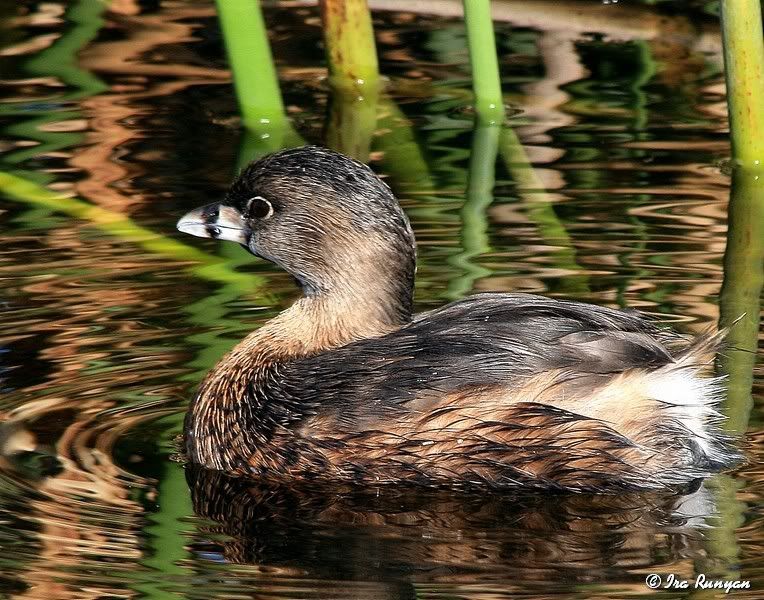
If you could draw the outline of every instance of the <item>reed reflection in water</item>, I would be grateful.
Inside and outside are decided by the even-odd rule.
[[[3,5],[0,171],[82,201],[60,205],[6,192],[0,205],[4,236],[0,237],[0,545],[0,595],[17,598],[208,597],[489,598],[556,595],[602,597],[648,594],[643,578],[650,572],[751,578],[753,598],[764,587],[761,449],[761,325],[750,321],[739,342],[735,399],[728,408],[738,429],[747,429],[750,461],[741,469],[672,496],[464,496],[381,490],[270,488],[183,466],[171,460],[186,404],[203,373],[236,341],[293,301],[297,293],[287,275],[229,245],[201,244],[189,251],[173,230],[177,215],[220,196],[238,164],[272,144],[240,139],[233,95],[211,3],[182,1],[151,6],[126,0],[107,5],[81,2]],[[671,15],[647,6],[614,7],[575,1],[576,18],[564,6],[510,1],[495,3],[504,92],[513,108],[508,128],[474,132],[469,111],[469,80],[461,19],[386,10],[375,14],[381,70],[391,77],[387,89],[355,107],[327,93],[314,7],[266,9],[288,110],[299,134],[307,141],[354,145],[391,184],[411,217],[419,243],[418,309],[431,308],[475,291],[526,291],[645,310],[685,332],[698,332],[717,323],[723,276],[732,321],[740,298],[756,303],[756,247],[743,241],[754,230],[738,227],[738,251],[727,262],[754,266],[723,273],[730,180],[717,166],[728,154],[717,22],[692,3]],[[736,188],[737,223],[756,224],[756,202]],[[459,3],[419,3],[446,11]]]

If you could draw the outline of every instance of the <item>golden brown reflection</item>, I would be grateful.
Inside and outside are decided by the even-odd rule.
[[[82,170],[87,175],[74,186],[77,193],[98,203],[127,212],[132,212],[130,205],[146,200],[142,194],[129,194],[119,189],[119,183],[141,173],[128,163],[112,160],[124,146],[143,135],[127,124],[146,114],[146,109],[139,106],[152,98],[173,95],[191,86],[218,83],[230,79],[226,70],[175,62],[171,59],[181,50],[183,44],[194,40],[194,20],[214,17],[215,13],[211,6],[175,6],[173,10],[166,10],[153,14],[139,15],[139,7],[132,2],[123,2],[110,8],[116,26],[128,35],[127,39],[90,45],[80,56],[81,65],[92,72],[119,78],[120,83],[113,85],[110,92],[84,100],[81,107],[90,115],[86,145],[71,159],[70,164]]]
[[[548,580],[580,584],[601,580],[605,572],[634,573],[635,591],[639,589],[637,576],[652,565],[656,553],[672,555],[671,570],[685,578],[693,575],[692,561],[703,555],[703,537],[700,530],[704,517],[714,512],[712,493],[700,485],[676,495],[558,496],[552,498],[504,496],[471,497],[444,493],[422,493],[384,488],[356,492],[347,489],[267,487],[198,468],[186,470],[196,514],[213,522],[200,528],[208,540],[195,546],[199,554],[219,553],[227,562],[256,565],[285,574],[311,578],[377,581],[402,578],[412,585],[407,597],[413,597],[414,587],[441,584],[456,586],[478,580],[482,591],[469,595],[473,598],[490,598],[492,589],[501,595],[525,591]],[[402,589],[377,588],[380,597],[398,598]]]

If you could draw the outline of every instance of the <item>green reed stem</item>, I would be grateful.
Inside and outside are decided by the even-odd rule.
[[[448,261],[463,273],[449,282],[447,293],[449,299],[460,299],[473,290],[476,281],[490,274],[490,270],[474,263],[473,259],[490,250],[486,211],[493,201],[493,191],[495,183],[495,170],[501,129],[499,125],[475,126],[472,142],[465,201],[460,212],[462,225],[460,234],[461,252]]]
[[[578,264],[575,247],[565,225],[556,214],[553,203],[546,192],[543,183],[538,176],[514,130],[509,125],[501,129],[500,144],[500,151],[505,167],[517,185],[517,193],[524,202],[527,216],[535,225],[538,233],[547,247],[555,249],[553,253],[555,268],[581,272],[583,268]],[[569,295],[585,295],[589,292],[588,275],[581,275],[563,277],[560,282],[559,291]]]
[[[139,245],[145,250],[174,260],[196,263],[189,268],[195,275],[215,282],[238,285],[242,291],[250,291],[262,284],[262,278],[252,274],[239,273],[230,269],[222,259],[150,230],[139,225],[123,214],[94,205],[80,199],[63,196],[27,180],[9,173],[0,172],[0,193],[14,200],[55,211],[90,223],[102,231],[125,241]]]
[[[715,511],[705,519],[708,528],[704,532],[705,544],[707,552],[706,564],[723,578],[732,580],[741,578],[740,569],[740,560],[741,548],[738,542],[737,530],[745,524],[748,506],[737,496],[744,484],[741,480],[728,474],[718,474],[705,482],[707,489],[713,493]],[[690,595],[691,598],[701,599],[705,597],[702,593]],[[701,567],[700,572],[708,571]]]
[[[764,165],[764,33],[762,27],[762,14],[760,0],[721,0],[722,27],[727,90],[733,157],[744,166]]]
[[[186,577],[189,570],[181,563],[188,558],[189,553],[186,549],[186,527],[183,520],[194,513],[183,466],[170,462],[165,458],[163,472],[157,483],[157,510],[148,516],[148,524],[142,531],[148,551],[147,556],[141,561],[143,566],[158,575],[149,581],[141,581],[133,586],[145,597],[153,600],[178,599],[181,593],[187,591],[188,581]]]
[[[286,148],[302,146],[305,142],[287,121],[281,126],[272,128],[268,133],[256,132],[246,128],[242,130],[237,158],[233,175],[237,174],[251,162],[267,154]]]
[[[734,172],[728,212],[727,245],[724,258],[724,277],[720,298],[720,326],[730,328],[727,340],[727,348],[721,357],[721,367],[728,377],[728,393],[725,405],[726,425],[730,431],[741,433],[745,431],[753,403],[752,397],[753,373],[756,364],[762,291],[764,284],[764,193],[764,170],[738,169]]]
[[[331,82],[333,86],[360,92],[368,86],[377,89],[379,82],[378,63],[371,17],[366,0],[319,0],[324,31],[324,38]]]
[[[395,186],[399,186],[419,191],[433,191],[435,187],[426,159],[414,133],[414,129],[406,116],[390,97],[383,97],[380,102],[380,114],[378,120],[378,128],[385,132],[374,139],[374,148],[382,152],[382,162],[385,172],[389,174]]]
[[[218,15],[225,43],[243,123],[246,128],[256,132],[267,132],[274,128],[283,128],[287,122],[277,76],[272,57],[259,0],[217,0]]]
[[[40,51],[24,62],[23,69],[28,74],[46,77],[54,77],[67,87],[62,92],[54,97],[57,104],[64,106],[73,101],[92,96],[108,89],[106,84],[87,70],[80,68],[77,62],[78,53],[97,36],[103,24],[102,14],[106,8],[106,3],[89,0],[79,0],[68,7],[65,14],[65,28],[60,36],[48,47]],[[85,134],[59,131],[48,131],[47,124],[82,118],[80,111],[51,109],[30,119],[28,110],[16,113],[23,118],[3,130],[5,134],[40,143],[31,147],[18,149],[3,155],[2,160],[5,164],[18,164],[42,154],[74,146],[82,142]]]
[[[464,11],[467,33],[475,99],[475,109],[480,121],[484,123],[501,123],[504,118],[504,108],[491,11],[490,0],[463,0]]]
[[[68,86],[76,88],[76,92],[66,95],[67,101],[90,96],[109,89],[107,85],[100,79],[88,71],[79,67],[77,60],[78,52],[95,38],[103,25],[102,13],[107,9],[108,3],[90,0],[81,0],[68,7],[65,16],[67,25],[65,31],[53,44],[37,53],[24,64],[24,70],[32,74],[55,77]]]
[[[327,146],[363,162],[368,162],[372,140],[377,123],[377,114],[379,95],[378,86],[365,86],[365,93],[360,96],[341,87],[335,88],[332,94],[329,115],[324,136]]]

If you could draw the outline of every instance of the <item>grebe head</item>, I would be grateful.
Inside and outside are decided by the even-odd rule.
[[[410,314],[415,262],[415,241],[409,222],[388,186],[381,181],[368,166],[333,151],[312,145],[273,153],[249,165],[233,183],[224,200],[189,212],[177,224],[179,230],[193,235],[237,242],[254,254],[278,265],[294,276],[308,296],[335,293],[384,297],[391,292],[400,306],[395,310]]]

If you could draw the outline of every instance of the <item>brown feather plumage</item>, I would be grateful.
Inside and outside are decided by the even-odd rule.
[[[223,210],[207,207],[201,211],[205,219],[228,219],[222,229],[217,221],[204,222],[205,230],[246,241],[249,250],[287,269],[303,287],[305,297],[242,341],[203,381],[185,422],[186,447],[190,460],[214,469],[267,479],[326,479],[363,484],[409,483],[435,487],[538,487],[569,490],[658,489],[688,482],[733,462],[737,456],[717,427],[718,381],[709,376],[710,362],[720,343],[720,334],[690,339],[658,327],[637,313],[522,294],[482,294],[415,317],[411,313],[415,242],[407,220],[389,189],[365,166],[333,152],[309,147],[277,153],[248,167],[232,187]],[[246,213],[254,198],[261,204],[256,217]]]

